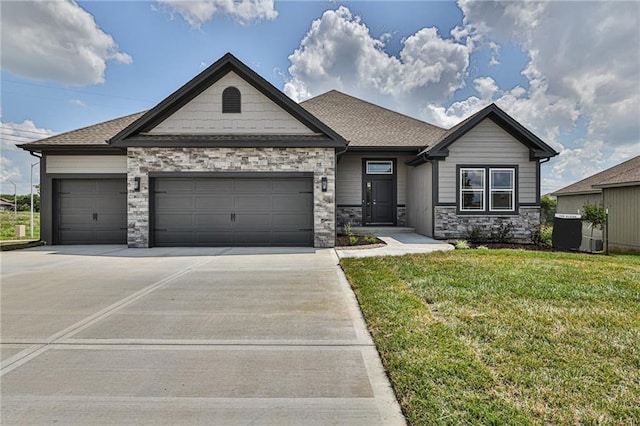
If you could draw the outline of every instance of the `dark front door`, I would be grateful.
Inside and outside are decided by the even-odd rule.
[[[393,190],[394,181],[391,176],[379,177],[374,177],[368,176],[365,180],[365,224],[394,224],[395,214],[395,204],[393,198],[394,191]]]

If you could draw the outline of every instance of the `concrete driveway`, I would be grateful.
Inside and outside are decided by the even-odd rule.
[[[77,246],[73,247],[45,247],[1,253],[1,420],[2,425],[47,423],[76,424],[198,424],[243,425],[332,424],[348,425],[405,424],[353,296],[337,265],[337,257],[332,249],[129,249],[119,246]]]

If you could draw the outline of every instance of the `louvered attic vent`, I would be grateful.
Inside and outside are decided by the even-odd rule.
[[[239,90],[235,87],[228,87],[223,90],[222,96],[222,113],[241,113],[241,95]]]

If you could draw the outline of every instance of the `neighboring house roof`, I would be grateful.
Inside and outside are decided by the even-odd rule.
[[[349,143],[349,148],[377,148],[384,147],[421,149],[438,142],[446,131],[441,128],[337,91],[332,90],[302,102],[300,105],[317,117],[344,137]]]
[[[631,159],[598,173],[584,179],[561,189],[552,194],[558,196],[567,195],[573,195],[591,193],[600,193],[602,187],[624,186],[635,185],[640,185],[640,155]]]
[[[431,158],[445,157],[449,154],[447,148],[458,139],[464,135],[482,121],[488,118],[493,121],[530,149],[531,159],[538,159],[549,158],[559,154],[556,151],[527,129],[507,114],[493,103],[483,109],[467,118],[447,131],[435,145],[425,148],[420,154],[426,157]]]
[[[0,206],[9,206],[13,207],[14,205],[13,201],[8,200],[4,198],[0,197]]]
[[[115,135],[109,142],[114,146],[149,146],[154,143],[154,136],[146,135],[144,144],[137,138],[138,134],[149,131],[180,109],[229,72],[235,73],[300,122],[316,133],[325,137],[321,139],[317,138],[314,144],[325,146],[340,147],[346,146],[346,141],[331,128],[314,116],[244,64],[229,52],[221,58],[162,101],[156,106]],[[214,145],[219,146],[225,142],[234,142],[235,135],[227,139],[222,139],[217,135],[213,138]],[[208,136],[203,138],[199,135],[198,146],[207,146],[202,142],[209,142]],[[182,141],[184,145],[189,144],[191,139],[187,138]],[[294,142],[290,140],[287,144]]]
[[[43,149],[88,148],[93,148],[97,147],[108,148],[109,145],[107,141],[123,129],[142,116],[147,111],[143,111],[129,115],[75,130],[59,134],[54,136],[39,140],[18,145],[21,148],[32,151],[39,151]]]

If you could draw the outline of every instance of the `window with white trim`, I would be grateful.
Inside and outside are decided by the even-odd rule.
[[[393,161],[366,161],[366,174],[393,174]]]
[[[460,210],[465,212],[470,211],[483,211],[485,208],[485,168],[460,168]]]
[[[458,208],[461,213],[511,213],[516,211],[516,168],[512,167],[459,167],[459,193]]]
[[[515,170],[511,168],[493,168],[489,170],[490,181],[489,184],[489,205],[490,211],[514,211],[515,187]]]

